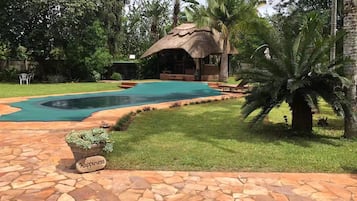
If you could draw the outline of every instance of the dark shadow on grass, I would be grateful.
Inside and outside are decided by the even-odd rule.
[[[254,129],[251,131],[253,135],[258,136],[262,138],[267,138],[271,141],[276,144],[283,142],[289,143],[300,146],[305,147],[311,147],[311,143],[318,143],[337,147],[341,146],[340,136],[331,136],[318,134],[314,132],[312,133],[299,133],[288,128],[283,124],[277,124],[267,123],[263,125],[258,129]],[[265,137],[261,135],[266,135]]]
[[[342,166],[342,170],[343,169],[347,172],[351,173],[352,174],[357,174],[357,165],[353,167],[349,166]],[[357,175],[354,175],[351,177],[357,180]]]

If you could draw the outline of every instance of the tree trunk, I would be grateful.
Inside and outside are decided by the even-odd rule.
[[[332,0],[331,11],[331,33],[330,33],[332,37],[334,37],[336,36],[336,32],[337,24],[336,26],[337,10],[337,0]],[[334,42],[330,50],[330,61],[331,61],[335,60],[336,50],[336,43]]]
[[[344,11],[345,15],[344,20],[344,30],[346,31],[346,35],[344,41],[344,51],[343,49],[344,56],[350,57],[351,61],[345,64],[345,75],[352,81],[352,85],[347,91],[347,97],[351,103],[352,111],[345,111],[345,131],[344,136],[348,138],[357,137],[357,96],[356,92],[357,84],[357,8],[357,4],[356,0],[344,0]]]
[[[293,102],[291,106],[292,112],[292,129],[296,131],[307,132],[311,132],[312,130],[312,113],[311,109],[301,94],[295,94],[293,100]]]
[[[173,17],[173,23],[172,28],[175,28],[178,24],[178,20],[180,12],[180,0],[175,0],[174,2]]]
[[[227,49],[228,39],[224,39],[223,46],[223,52],[221,56],[220,71],[219,77],[219,81],[224,82],[226,82],[228,78],[228,53]]]

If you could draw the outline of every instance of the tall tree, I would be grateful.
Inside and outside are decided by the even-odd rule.
[[[137,0],[135,1],[131,1],[131,4],[127,6],[126,13],[123,18],[123,24],[121,34],[122,34],[121,39],[125,39],[122,42],[121,54],[124,55],[133,54],[140,55],[144,53],[153,43],[165,34],[166,29],[170,27],[172,23],[169,17],[170,13],[170,0]]]
[[[97,10],[95,0],[79,0],[75,2],[68,0],[55,0],[51,1],[35,0],[30,1],[24,0],[3,1],[4,7],[0,7],[0,33],[0,38],[5,38],[10,44],[13,54],[19,45],[25,46],[28,50],[32,52],[32,56],[43,59],[50,57],[51,49],[57,46],[65,46],[67,40],[77,36],[78,30],[84,29],[87,25],[92,23],[93,19],[93,13]]]
[[[352,107],[351,111],[347,110],[345,120],[345,137],[351,138],[352,137],[357,137],[357,95],[356,91],[357,85],[357,4],[356,0],[344,0],[344,11],[345,15],[344,20],[344,29],[347,33],[344,39],[344,55],[351,59],[345,66],[345,74],[351,79],[352,83],[351,87],[347,90],[347,96]]]
[[[330,32],[332,37],[336,36],[336,32],[337,26],[336,22],[337,18],[337,0],[332,0],[331,7],[331,30]],[[333,44],[330,51],[330,59],[332,62],[335,58],[336,50],[336,44]]]
[[[260,109],[260,113],[253,119],[253,123],[262,121],[273,108],[280,105],[284,101],[288,103],[292,112],[292,126],[293,130],[303,132],[311,132],[312,128],[312,110],[318,110],[318,97],[322,97],[326,102],[333,106],[336,113],[343,114],[348,105],[344,92],[344,88],[350,85],[350,81],[341,75],[339,69],[343,68],[344,59],[341,57],[332,62],[329,61],[329,52],[331,45],[337,40],[333,37],[327,38],[322,35],[322,31],[324,22],[319,13],[313,13],[295,20],[297,21],[286,20],[284,25],[270,29],[257,27],[260,38],[264,41],[264,45],[269,48],[270,56],[264,56],[263,52],[254,56],[254,66],[248,69],[244,69],[239,73],[240,79],[252,84],[253,88],[247,97],[242,111],[245,117],[249,116],[253,111]]]
[[[183,20],[184,16],[185,13],[182,13],[181,10],[181,2],[183,2],[186,6],[190,7],[191,6],[196,6],[200,4],[195,0],[174,0],[173,11],[173,21],[172,28],[176,27],[179,23],[180,20]]]
[[[120,51],[121,39],[120,40],[121,35],[122,23],[123,14],[124,2],[123,0],[102,0],[99,12],[99,16],[104,24],[104,28],[105,28],[107,35],[108,41],[107,41],[110,53],[114,56],[118,56],[118,55]]]
[[[143,13],[142,12],[143,18],[143,22],[148,24],[149,26],[150,24],[150,34],[153,41],[155,41],[159,40],[160,36],[162,36],[169,21],[169,2],[166,0],[142,0],[141,5]]]
[[[186,15],[188,16],[188,20],[195,22],[199,26],[208,26],[216,29],[220,31],[223,42],[220,70],[219,81],[226,81],[228,77],[228,47],[229,39],[233,33],[234,27],[239,23],[246,20],[257,12],[255,8],[256,3],[255,1],[235,0],[207,0],[207,5],[188,7],[186,11]]]
[[[66,67],[67,72],[66,76],[71,79],[80,80],[93,80],[93,79],[97,73],[101,74],[105,72],[104,68],[110,65],[112,58],[107,47],[107,38],[106,34],[102,24],[96,19],[91,25],[80,31],[81,35],[81,38],[73,38],[69,43],[65,50],[66,54]]]

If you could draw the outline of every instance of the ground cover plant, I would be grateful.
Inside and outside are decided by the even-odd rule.
[[[27,96],[48,95],[57,94],[74,93],[85,92],[91,92],[111,90],[118,90],[118,83],[97,83],[93,82],[91,83],[71,83],[49,84],[34,84],[26,85],[12,84],[0,83],[0,98],[14,97]]]
[[[335,116],[330,107],[323,101],[320,106],[322,113],[314,115],[314,136],[301,136],[289,131],[291,123],[291,115],[286,103],[271,112],[263,125],[256,125],[252,128],[247,119],[243,121],[240,110],[244,99],[221,101],[182,107],[176,107],[165,110],[158,110],[137,114],[135,119],[130,126],[127,131],[116,132],[112,133],[115,144],[114,151],[107,155],[109,163],[108,168],[115,169],[178,170],[235,171],[264,171],[305,172],[357,172],[357,141],[342,139],[343,131],[343,120]],[[322,118],[327,118],[328,125],[324,127],[317,127],[317,121]],[[289,125],[284,122],[286,118]]]

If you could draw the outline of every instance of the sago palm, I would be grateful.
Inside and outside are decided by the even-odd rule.
[[[242,110],[244,117],[248,116],[254,111],[259,110],[259,113],[253,118],[253,123],[262,121],[273,108],[278,106],[285,101],[288,103],[292,112],[292,129],[309,133],[312,129],[312,118],[313,110],[318,110],[318,98],[321,97],[332,106],[336,113],[343,115],[346,110],[349,106],[346,100],[344,92],[344,88],[350,85],[349,80],[344,77],[339,73],[339,69],[343,67],[344,60],[342,57],[329,62],[329,49],[338,38],[323,38],[321,35],[323,23],[318,13],[311,13],[302,18],[295,31],[291,30],[284,30],[284,27],[293,27],[291,26],[282,26],[279,28],[263,28],[258,30],[260,38],[266,43],[262,46],[269,48],[269,55],[258,54],[253,57],[254,62],[254,66],[248,69],[244,69],[239,72],[239,78],[244,80],[252,85],[252,89],[247,97]]]

